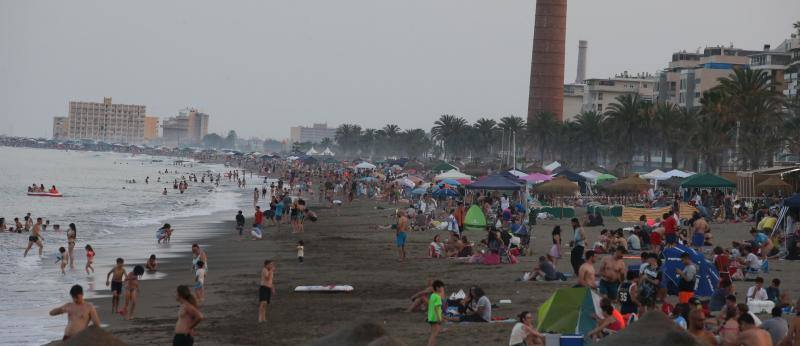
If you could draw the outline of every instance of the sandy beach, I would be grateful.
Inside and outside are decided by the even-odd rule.
[[[550,248],[550,229],[557,224],[567,227],[568,219],[543,221],[534,227],[534,256],[520,257],[520,264],[495,266],[469,265],[453,260],[427,258],[427,246],[434,235],[433,231],[409,233],[409,260],[398,263],[393,241],[394,231],[376,229],[372,226],[390,224],[393,208],[383,203],[358,200],[341,208],[339,217],[332,209],[314,208],[319,214],[319,222],[306,222],[305,234],[291,234],[289,226],[283,225],[278,232],[270,225],[261,241],[239,241],[234,229],[233,215],[218,214],[174,224],[184,230],[203,228],[218,231],[219,235],[200,242],[209,257],[209,270],[206,285],[206,301],[201,308],[207,319],[197,328],[196,342],[201,345],[222,344],[250,345],[254,344],[287,345],[307,344],[315,339],[360,322],[372,322],[384,327],[390,335],[409,345],[424,344],[429,331],[422,313],[405,313],[410,296],[423,288],[428,277],[440,279],[446,283],[448,294],[475,285],[482,287],[495,305],[502,299],[510,299],[513,304],[502,304],[493,310],[494,317],[512,317],[524,310],[534,311],[556,288],[574,285],[574,279],[563,283],[517,282],[521,274],[534,266],[536,258]],[[163,279],[142,281],[139,305],[134,320],[125,322],[119,315],[111,315],[109,298],[94,300],[109,331],[131,345],[165,344],[171,341],[178,306],[174,298],[175,287],[180,284],[191,284],[190,232],[185,233],[171,245],[185,247],[184,255],[162,261],[160,271],[168,275]],[[500,345],[506,343],[513,324],[508,323],[477,324],[473,323],[459,324],[447,323],[439,340],[441,345],[486,344]],[[274,259],[277,264],[276,282],[277,294],[268,310],[267,324],[257,325],[257,293],[259,273],[264,259]],[[796,299],[800,278],[785,275],[792,262],[773,261],[768,279],[779,276],[783,281],[783,289]],[[334,294],[292,293],[295,285],[349,284],[355,287],[355,292]],[[717,241],[728,245],[732,239],[747,239],[748,224],[715,225],[713,229]],[[301,264],[296,260],[295,243],[302,239],[305,243],[305,263]],[[736,282],[738,295],[741,299],[750,283]],[[557,264],[559,271],[570,272],[568,259],[563,259]],[[471,231],[466,234],[475,242],[484,236],[483,232]],[[586,228],[592,241],[603,227]],[[605,228],[616,228],[624,225],[608,218]],[[384,205],[386,209],[376,209],[375,205]]]

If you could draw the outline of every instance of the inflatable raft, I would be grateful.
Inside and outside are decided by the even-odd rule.
[[[54,193],[48,192],[28,192],[27,195],[30,196],[52,197],[62,197],[62,194],[59,192]]]

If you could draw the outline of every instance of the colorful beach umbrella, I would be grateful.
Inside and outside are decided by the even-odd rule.
[[[539,307],[538,314],[538,322],[537,329],[542,332],[552,333],[575,334],[585,334],[596,327],[596,322],[591,315],[601,315],[599,303],[601,298],[589,288],[581,287],[577,288],[563,288],[559,289],[547,300]]]

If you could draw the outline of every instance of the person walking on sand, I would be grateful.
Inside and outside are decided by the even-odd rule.
[[[396,245],[398,249],[399,257],[398,261],[402,262],[405,260],[406,256],[405,244],[406,242],[408,227],[409,220],[408,219],[403,211],[397,211],[398,221],[396,229]]]
[[[39,249],[39,256],[42,256],[43,250],[43,242],[44,238],[41,234],[42,218],[37,218],[37,222],[32,226],[28,244],[23,256],[25,257],[35,243]],[[30,220],[30,218],[27,219]]]
[[[618,292],[620,286],[625,279],[627,271],[627,267],[623,259],[625,251],[624,247],[618,245],[613,254],[608,255],[602,259],[600,269],[600,274],[599,293],[613,302],[613,301],[617,301]]]
[[[256,188],[258,187],[254,188],[253,198],[254,202],[254,207],[258,205],[259,198],[260,196],[258,188]]]
[[[116,265],[109,271],[107,275],[106,286],[110,286],[112,293],[112,313],[118,312],[119,301],[120,297],[119,297],[122,292],[123,283],[123,279],[126,273],[124,266],[124,260],[121,258],[116,258]],[[111,281],[108,280],[111,278]]]
[[[188,286],[182,285],[178,285],[176,292],[176,300],[180,303],[179,316],[174,329],[173,346],[192,346],[194,343],[193,333],[194,335],[194,328],[205,318],[200,311],[196,299],[192,295]]]
[[[206,273],[204,266],[204,261],[198,261],[196,265],[197,267],[195,274],[195,286],[194,284],[195,297],[197,298],[198,304],[202,304],[204,297],[204,284]]]
[[[73,285],[70,290],[70,294],[72,301],[54,309],[49,312],[49,316],[57,316],[66,313],[68,317],[68,322],[65,328],[62,340],[65,341],[86,329],[91,322],[95,326],[100,327],[101,323],[95,308],[92,304],[84,301],[83,290],[80,285]]]
[[[443,282],[439,280],[435,280],[432,285],[433,291],[428,301],[427,321],[431,328],[431,330],[427,345],[430,346],[435,346],[437,337],[441,330],[441,326],[443,322],[442,307],[445,294],[445,286]]]
[[[243,240],[243,233],[245,222],[245,218],[243,214],[242,210],[239,210],[236,216],[235,215],[236,226],[239,236],[239,240]]]
[[[266,321],[267,306],[271,303],[271,297],[276,293],[273,282],[274,279],[275,267],[274,263],[270,260],[265,260],[262,270],[259,291],[259,310],[258,323],[262,323]]]
[[[131,320],[135,309],[139,291],[139,277],[144,274],[144,267],[137,265],[132,271],[126,274],[125,281],[125,300],[123,308],[120,310],[120,314],[127,320]]]

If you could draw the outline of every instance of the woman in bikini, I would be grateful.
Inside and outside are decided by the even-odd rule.
[[[94,269],[92,265],[95,254],[91,245],[87,244],[85,247],[87,262],[85,266],[85,270],[88,276],[90,274],[90,270],[93,274],[94,270]]]
[[[74,269],[74,263],[73,254],[76,242],[77,233],[75,223],[70,223],[68,227],[67,236],[68,246],[69,264],[71,269]]]
[[[139,290],[139,277],[144,274],[144,269],[141,265],[137,265],[133,270],[126,275],[125,282],[125,301],[123,309],[118,312],[127,320],[131,320],[135,309]]]

